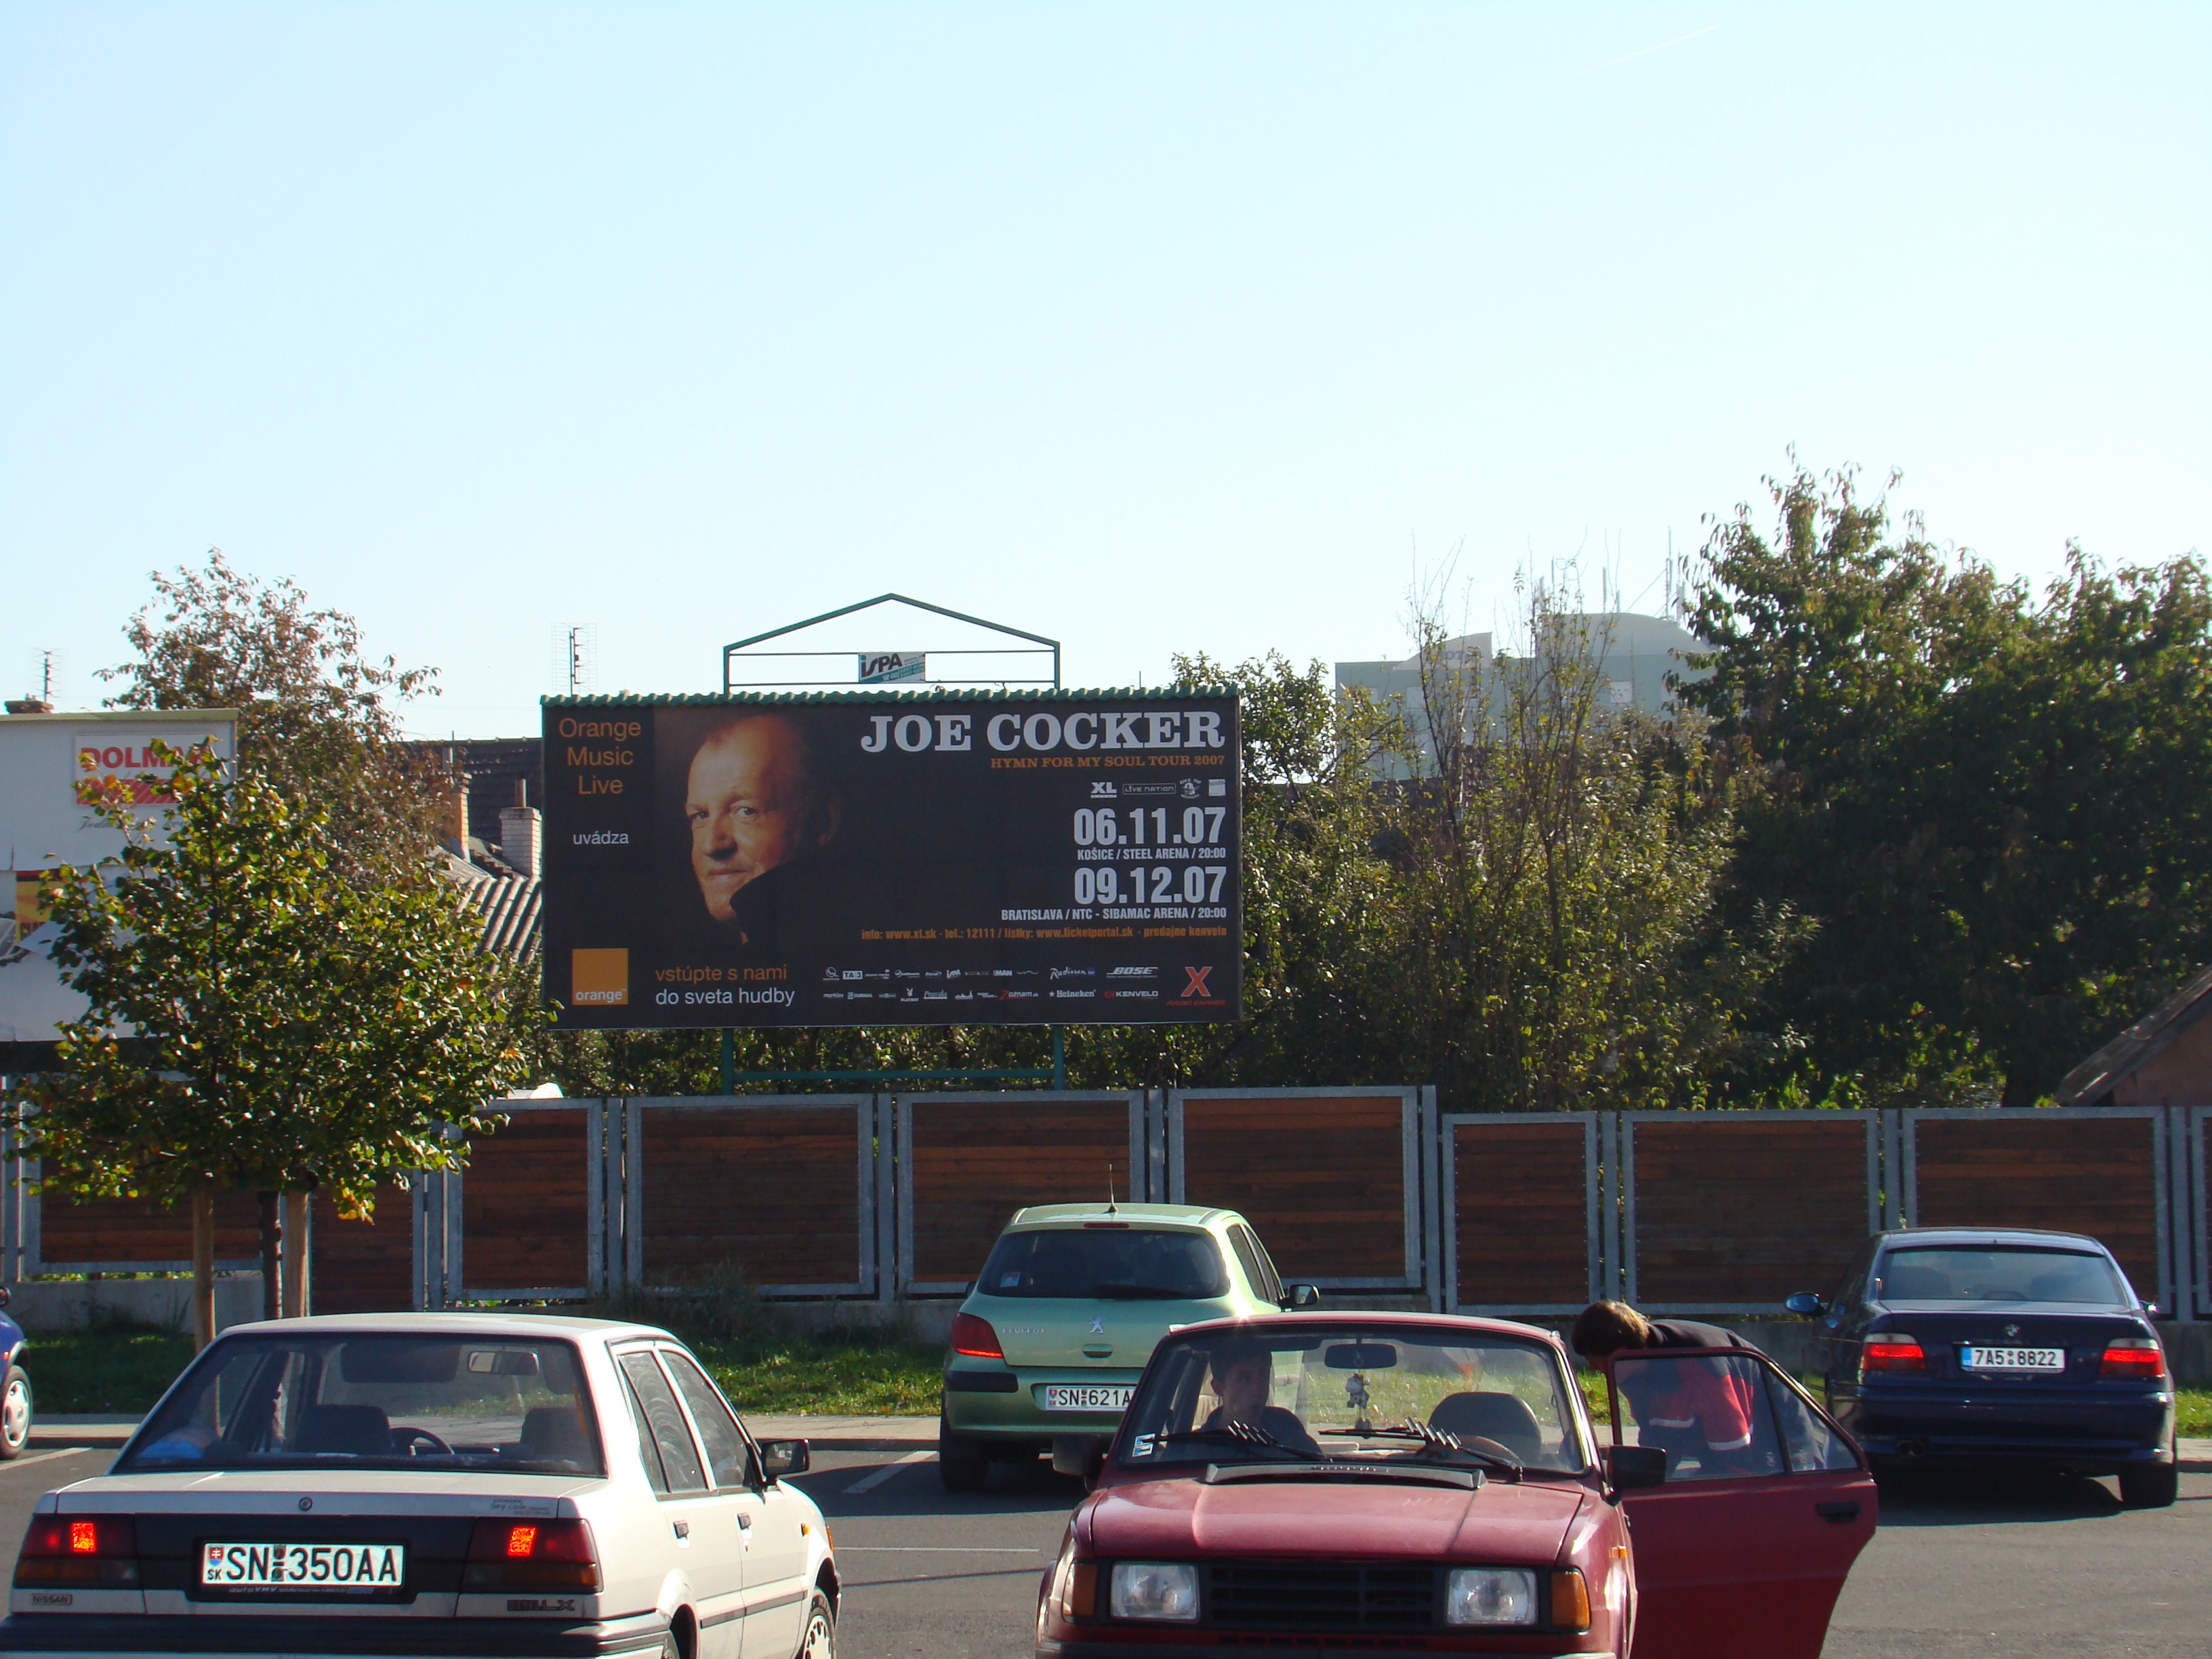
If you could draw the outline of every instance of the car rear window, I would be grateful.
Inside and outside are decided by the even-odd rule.
[[[997,1297],[1121,1299],[1198,1299],[1224,1296],[1230,1287],[1219,1249],[1207,1233],[1130,1226],[1014,1231],[1002,1236],[975,1287],[981,1292]]]
[[[118,1473],[176,1468],[371,1468],[604,1475],[605,1467],[590,1397],[575,1348],[567,1341],[525,1338],[427,1336],[381,1333],[228,1336],[207,1349],[114,1467]]]
[[[1983,1301],[2072,1303],[2112,1305],[2125,1304],[2127,1297],[2109,1261],[2097,1254],[2045,1249],[1928,1247],[1891,1250],[1882,1261],[1878,1298],[1883,1301]]]

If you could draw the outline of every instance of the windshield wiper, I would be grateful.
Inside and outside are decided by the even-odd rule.
[[[1490,1468],[1496,1468],[1516,1483],[1524,1477],[1524,1466],[1510,1457],[1486,1452],[1465,1443],[1457,1435],[1437,1430],[1426,1423],[1409,1420],[1382,1427],[1358,1427],[1317,1430],[1318,1433],[1358,1437],[1401,1438],[1418,1441],[1425,1451],[1466,1456]]]
[[[1263,1430],[1243,1422],[1233,1422],[1219,1427],[1194,1429],[1158,1436],[1156,1443],[1188,1440],[1207,1440],[1229,1443],[1246,1447],[1279,1451],[1302,1463],[1316,1461],[1314,1454],[1280,1441]],[[1328,1461],[1324,1455],[1319,1461]]]

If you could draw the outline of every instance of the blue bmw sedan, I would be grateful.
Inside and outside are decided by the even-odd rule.
[[[1786,1302],[1790,1312],[1820,1316],[1828,1408],[1877,1463],[1923,1458],[2031,1462],[2094,1476],[2117,1475],[2123,1502],[2136,1508],[2170,1505],[2177,1497],[2172,1384],[2157,1331],[2109,1251],[2090,1237],[2036,1231],[1923,1228],[1877,1234],[1863,1247],[1831,1297],[1800,1291]]]

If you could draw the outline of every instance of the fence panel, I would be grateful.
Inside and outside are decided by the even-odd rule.
[[[319,1190],[312,1196],[309,1310],[317,1314],[398,1311],[416,1307],[422,1267],[416,1248],[421,1230],[416,1219],[419,1180],[379,1187],[369,1219],[341,1219],[335,1200]]]
[[[1905,1184],[1911,1225],[2036,1228],[2087,1234],[2100,1240],[2120,1262],[2140,1295],[2154,1295],[2161,1308],[2173,1305],[2167,1263],[2169,1223],[2161,1108],[2094,1108],[2065,1109],[1923,1109],[1905,1112]]]
[[[897,1096],[899,1260],[902,1286],[915,1295],[961,1294],[979,1273],[998,1233],[1014,1210],[1031,1205],[1106,1200],[1110,1188],[1126,1201],[1135,1197],[1147,1163],[1145,1098],[1141,1091],[1060,1091],[1018,1094],[963,1092]]]
[[[21,1212],[22,1275],[112,1272],[189,1272],[191,1268],[191,1220],[186,1204],[164,1207],[145,1199],[76,1199],[58,1190],[24,1194]],[[252,1193],[221,1192],[215,1200],[216,1267],[224,1271],[252,1271],[260,1267],[258,1198]],[[39,1180],[39,1164],[34,1159],[21,1164],[27,1182]]]
[[[628,1102],[629,1194],[625,1208],[630,1275],[654,1286],[678,1285],[732,1265],[763,1291],[787,1296],[862,1296],[876,1292],[876,1157],[872,1095],[661,1098]]]
[[[518,1101],[495,1102],[494,1109],[510,1115],[505,1128],[473,1140],[466,1170],[447,1178],[445,1280],[448,1296],[459,1300],[578,1299],[600,1289],[601,1235],[605,1225],[601,1151],[605,1111],[601,1101]],[[450,1225],[457,1187],[459,1226]]]
[[[1825,1111],[1624,1112],[1620,1135],[1624,1208],[1622,1251],[1626,1296],[1639,1307],[1681,1312],[1773,1313],[1793,1291],[1831,1289],[1858,1247],[1881,1226],[1880,1117],[1875,1112]]]
[[[1455,1114],[1445,1119],[1445,1226],[1449,1267],[1448,1304],[1454,1311],[1503,1314],[1549,1314],[1577,1311],[1599,1294],[1600,1250],[1598,1113]]]
[[[1336,1288],[1422,1289],[1417,1164],[1418,1090],[1350,1088],[1170,1091],[1168,1123],[1170,1200],[1237,1209],[1253,1223],[1285,1277]]]

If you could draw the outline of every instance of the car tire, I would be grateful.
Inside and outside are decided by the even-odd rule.
[[[27,1446],[33,1419],[33,1401],[30,1380],[20,1367],[10,1365],[6,1370],[4,1385],[0,1385],[0,1460],[12,1460],[21,1456]]]
[[[981,1443],[954,1435],[940,1418],[938,1447],[938,1464],[941,1485],[947,1492],[969,1493],[982,1492],[987,1485],[990,1461],[988,1450]]]
[[[2118,1479],[2122,1505],[2133,1509],[2167,1508],[2177,1501],[2179,1484],[2178,1464],[2170,1462],[2142,1465],[2122,1469]]]
[[[834,1659],[836,1643],[836,1613],[826,1594],[818,1589],[812,1593],[795,1659]]]

